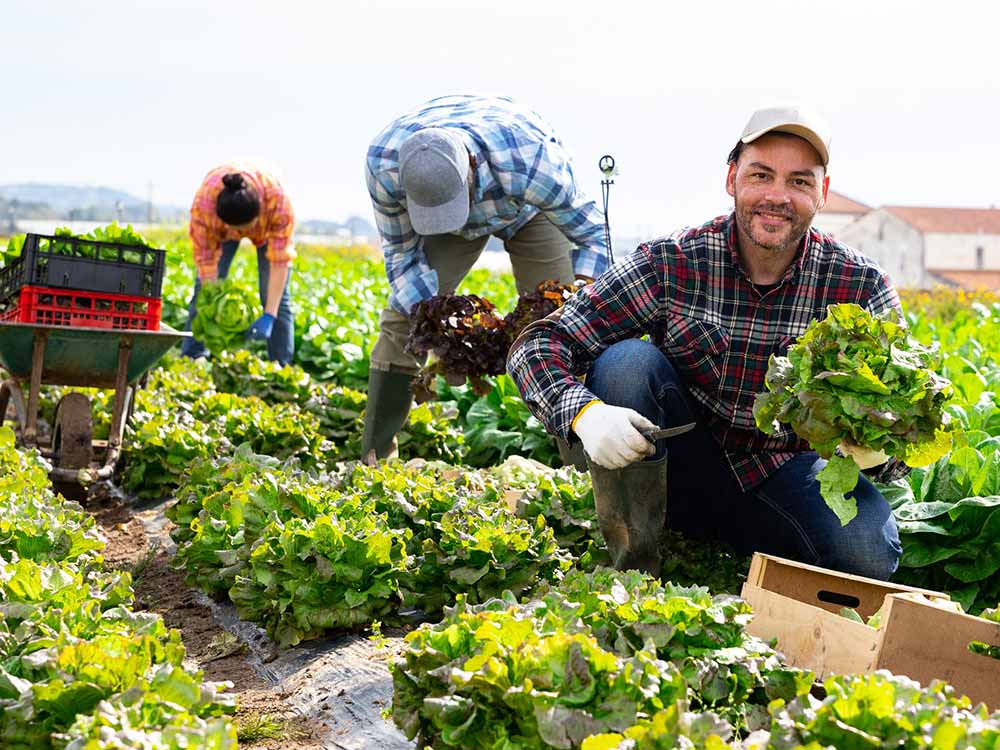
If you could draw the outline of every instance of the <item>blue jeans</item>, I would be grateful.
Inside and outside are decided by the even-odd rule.
[[[599,355],[588,377],[587,386],[606,403],[634,409],[661,427],[678,426],[695,420],[699,426],[684,435],[659,441],[657,458],[668,450],[668,484],[667,525],[695,538],[725,541],[744,555],[758,551],[870,578],[887,579],[896,570],[902,549],[890,506],[873,484],[862,476],[851,495],[857,500],[858,515],[844,527],[821,497],[816,475],[827,463],[814,452],[799,453],[752,490],[743,491],[733,476],[721,448],[704,425],[698,408],[668,358],[651,343],[635,339],[616,343]]]
[[[294,352],[294,317],[290,303],[289,282],[286,281],[271,335],[267,343],[269,359],[284,364],[291,363]],[[259,294],[262,306],[266,303],[270,264],[266,256],[267,244],[257,248],[257,257]],[[223,279],[227,277],[239,244],[236,240],[223,243],[217,269],[218,278]],[[205,345],[193,338],[184,339],[181,350],[182,355],[194,358],[206,356]],[[196,314],[195,302],[202,285],[196,275],[193,295],[188,306],[188,319],[184,330],[190,331],[192,322]]]

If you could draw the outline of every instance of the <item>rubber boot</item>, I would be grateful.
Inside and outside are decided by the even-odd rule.
[[[657,460],[637,462],[622,469],[612,470],[600,467],[588,459],[599,525],[614,566],[618,570],[638,569],[659,578],[661,572],[660,539],[666,520],[667,498],[667,455]]]
[[[367,459],[373,450],[376,458],[387,458],[396,450],[395,436],[405,423],[413,398],[410,387],[415,376],[404,373],[371,369],[369,374],[368,391],[361,448],[362,459]]]

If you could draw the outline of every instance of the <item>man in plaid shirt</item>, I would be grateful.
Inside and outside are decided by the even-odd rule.
[[[368,147],[366,174],[391,289],[389,304],[380,316],[380,331],[372,353],[362,452],[387,456],[410,408],[410,383],[424,361],[405,351],[414,306],[436,294],[452,294],[484,249],[491,235],[502,239],[509,254],[518,290],[521,295],[534,290],[541,281],[558,280],[565,283],[596,278],[607,266],[602,213],[577,187],[568,153],[553,129],[539,115],[507,98],[464,95],[433,99],[390,123]]]
[[[902,549],[889,505],[872,483],[862,476],[854,493],[859,514],[843,528],[821,497],[815,475],[826,463],[788,428],[771,437],[757,430],[752,413],[754,396],[763,389],[770,355],[783,353],[831,303],[856,303],[875,314],[900,304],[888,277],[874,262],[811,227],[812,219],[825,203],[828,187],[829,135],[821,121],[799,108],[772,108],[755,111],[729,159],[726,187],[736,206],[733,214],[644,245],[570,300],[558,313],[527,328],[512,347],[507,367],[528,406],[554,435],[581,441],[589,459],[599,520],[616,567],[660,571],[658,541],[665,522],[695,537],[722,539],[745,553],[760,551],[876,578],[887,579],[897,566]],[[692,422],[697,426],[686,434],[651,443],[641,433]],[[863,468],[875,468],[886,458],[846,445]],[[671,455],[668,506],[667,452]],[[587,373],[586,386],[576,378]]]

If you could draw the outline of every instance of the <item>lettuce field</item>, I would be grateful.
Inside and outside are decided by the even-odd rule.
[[[367,248],[303,247],[291,278],[296,323],[294,363],[284,367],[264,361],[255,345],[196,362],[169,356],[139,390],[115,484],[81,506],[52,495],[40,457],[16,449],[14,432],[0,428],[0,747],[80,750],[271,747],[380,747],[617,750],[667,748],[1000,748],[1000,718],[941,683],[923,685],[886,673],[828,678],[822,685],[744,628],[753,613],[737,594],[749,562],[724,548],[666,535],[662,581],[607,569],[588,476],[561,465],[555,443],[527,410],[507,376],[487,379],[485,395],[436,379],[436,399],[415,407],[399,438],[399,458],[370,467],[359,462],[369,356],[388,289],[380,260]],[[947,592],[969,612],[995,618],[1000,595],[1000,298],[937,290],[903,295],[911,335],[935,351],[955,392],[947,407],[956,437],[947,456],[882,489],[893,505],[905,552],[894,581]],[[390,691],[356,711],[372,728],[355,732],[349,714],[295,700],[307,692],[315,705],[364,700],[347,677],[289,687],[274,666],[332,651],[358,634],[376,656],[368,670]],[[164,231],[150,238],[169,253],[162,314],[167,324],[183,328],[193,277],[187,236]],[[475,270],[458,290],[492,299],[501,315],[515,308],[516,293],[510,277]],[[254,254],[242,248],[231,277],[256,290]],[[111,419],[107,393],[92,392],[96,437]],[[48,419],[64,389],[46,388],[41,411]]]

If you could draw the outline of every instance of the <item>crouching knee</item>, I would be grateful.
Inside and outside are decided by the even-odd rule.
[[[636,339],[628,339],[614,344],[606,349],[596,360],[588,376],[587,385],[596,395],[607,403],[632,408],[644,413],[644,408],[653,404],[665,383],[676,377],[672,367],[663,354],[651,343]]]
[[[844,528],[834,544],[823,557],[828,558],[820,565],[846,573],[881,580],[888,580],[897,569],[902,552],[895,521],[891,514],[881,523],[861,523],[852,528],[861,518],[857,517]]]

